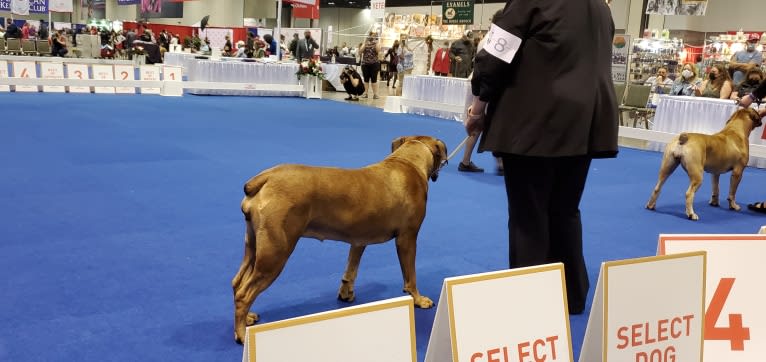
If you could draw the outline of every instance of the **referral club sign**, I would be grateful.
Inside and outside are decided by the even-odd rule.
[[[463,0],[461,1],[444,1],[442,4],[443,8],[442,15],[442,24],[446,25],[455,24],[462,24],[466,25],[473,24],[474,16],[474,0]]]

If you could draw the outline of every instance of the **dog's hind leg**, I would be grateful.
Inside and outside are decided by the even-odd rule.
[[[249,273],[251,268],[254,266],[255,248],[256,236],[252,228],[251,221],[246,221],[246,228],[244,254],[243,259],[238,271],[232,281],[232,287],[235,294],[241,283],[243,274]]]
[[[688,218],[695,221],[699,219],[699,216],[694,212],[693,205],[695,194],[701,185],[703,178],[703,170],[701,166],[694,166],[686,168],[689,176],[690,183],[685,195],[685,211]]]
[[[712,194],[709,203],[711,206],[718,207],[719,205],[719,186],[720,174],[716,173],[712,173],[714,174],[711,174],[711,182]]]
[[[666,151],[663,157],[662,163],[659,172],[658,176],[658,180],[653,190],[649,200],[645,206],[648,210],[654,210],[656,206],[656,201],[667,178],[673,173],[680,163],[679,159],[675,157],[668,151]]]
[[[404,282],[403,291],[409,294],[413,297],[415,306],[422,308],[431,308],[434,304],[432,300],[425,296],[420,295],[416,285],[416,270],[415,266],[416,250],[417,232],[403,232],[396,237],[396,247]]]
[[[265,228],[262,223],[256,232],[257,239],[254,265],[241,274],[238,288],[234,291],[235,313],[235,340],[240,343],[244,341],[246,325],[255,323],[258,318],[257,314],[249,312],[252,305],[258,295],[271,285],[281,272],[297,243],[300,233],[288,234],[280,228]],[[274,225],[281,225],[281,223],[274,223]]]
[[[736,203],[736,193],[739,184],[743,176],[744,166],[735,166],[732,170],[732,174],[731,176],[729,194],[727,199],[729,204],[729,208],[733,210],[738,211],[742,208]]]
[[[347,266],[342,279],[338,294],[338,299],[347,302],[353,302],[355,298],[354,289],[354,284],[356,279],[361,258],[366,246],[357,244],[351,244],[348,259]]]

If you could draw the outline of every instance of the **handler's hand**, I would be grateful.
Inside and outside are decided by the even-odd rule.
[[[466,131],[468,135],[477,135],[484,130],[484,113],[482,112],[478,114],[473,114],[472,107],[469,107],[465,117],[464,124]]]
[[[753,100],[749,94],[740,98],[738,102],[738,105],[746,108],[750,106],[752,104]]]

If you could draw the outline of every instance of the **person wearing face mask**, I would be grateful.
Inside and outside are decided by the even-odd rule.
[[[763,73],[758,68],[754,68],[746,73],[746,77],[731,95],[731,99],[737,100],[743,96],[753,93],[763,81],[764,77]]]
[[[319,46],[316,42],[312,37],[310,31],[306,30],[304,33],[304,39],[300,39],[297,43],[295,57],[299,63],[303,60],[309,60],[314,56],[315,50],[319,49]]]
[[[670,94],[678,96],[690,96],[694,95],[694,87],[698,87],[701,82],[698,78],[695,65],[691,63],[687,63],[683,65],[680,75],[672,84]]]
[[[441,46],[436,52],[433,60],[432,69],[435,75],[440,76],[448,76],[450,68],[449,43],[446,41],[444,41]]]
[[[733,88],[731,80],[727,72],[722,65],[718,64],[711,67],[710,71],[706,80],[702,82],[700,86],[694,88],[696,96],[725,99],[729,99]]]
[[[745,74],[751,69],[761,64],[763,60],[761,52],[756,50],[756,46],[760,38],[757,34],[750,34],[746,45],[746,49],[736,52],[732,57],[729,64],[730,68],[735,70],[733,74],[733,84],[737,86],[745,79]]]

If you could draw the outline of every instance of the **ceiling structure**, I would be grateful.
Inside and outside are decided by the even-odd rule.
[[[320,8],[330,7],[343,8],[359,8],[361,9],[368,8],[370,4],[370,0],[320,0]],[[429,6],[433,4],[435,6],[441,6],[442,1],[420,0],[386,0],[386,7],[424,6]],[[489,0],[483,1],[477,0],[475,4],[488,3],[502,3],[507,2],[504,0]]]

